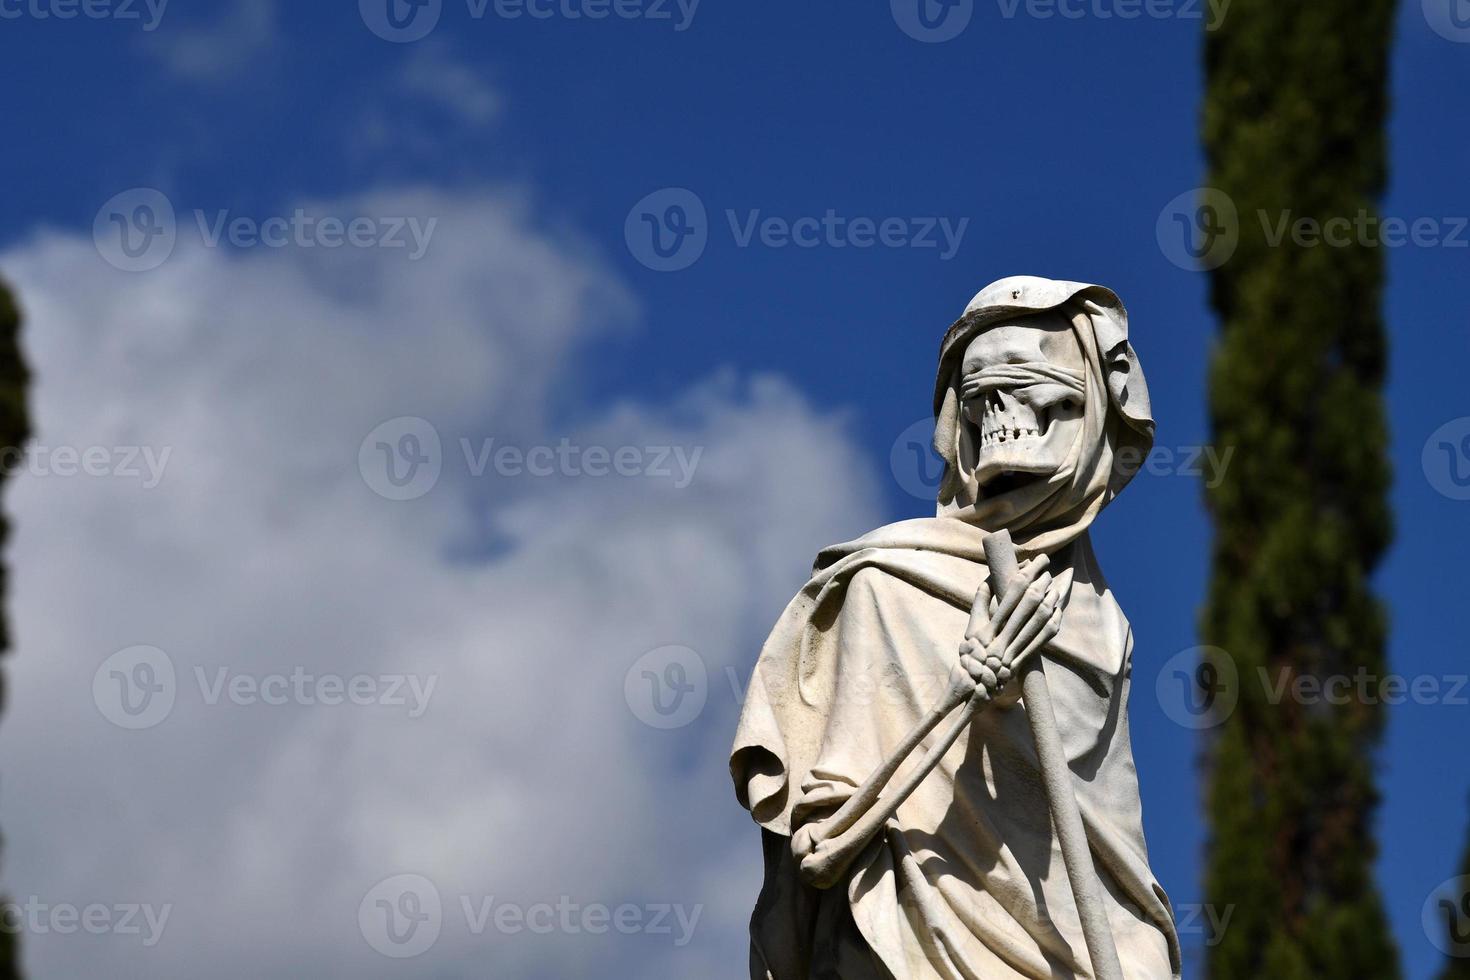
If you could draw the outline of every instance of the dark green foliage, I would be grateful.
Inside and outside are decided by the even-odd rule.
[[[1457,956],[1449,958],[1443,972],[1439,976],[1438,980],[1470,980],[1470,957]],[[1458,875],[1470,880],[1470,847],[1467,847]],[[1461,897],[1457,893],[1455,897]]]
[[[0,449],[21,448],[29,438],[30,428],[27,406],[27,393],[30,377],[19,344],[21,320],[18,308],[4,285],[0,282]],[[8,622],[0,609],[0,653],[8,651],[10,644]],[[0,511],[0,548],[4,548],[9,532],[8,521]],[[0,596],[6,595],[6,569],[0,562]],[[10,474],[0,468],[0,489]],[[3,703],[3,687],[0,687],[0,703]]]
[[[1207,495],[1216,530],[1212,581],[1201,625],[1205,642],[1228,651],[1239,671],[1240,703],[1210,744],[1207,806],[1213,832],[1205,882],[1208,903],[1234,909],[1222,941],[1207,954],[1212,980],[1392,980],[1399,975],[1396,952],[1373,878],[1374,753],[1383,723],[1381,705],[1355,695],[1342,704],[1274,696],[1281,678],[1385,675],[1386,614],[1370,589],[1369,577],[1390,540],[1388,436],[1381,395],[1387,341],[1380,313],[1384,263],[1381,247],[1271,242],[1281,220],[1372,217],[1385,180],[1385,123],[1392,0],[1234,0],[1222,26],[1208,35],[1204,138],[1211,171],[1208,184],[1231,197],[1239,215],[1239,247],[1212,275],[1212,301],[1223,323],[1210,374],[1213,440],[1237,451],[1223,481]]]
[[[28,371],[19,346],[20,314],[8,291],[0,283],[0,449],[22,447],[30,435],[27,405]],[[18,980],[20,973],[15,934],[7,930],[0,930],[0,980]],[[4,608],[0,605],[0,655],[9,651],[9,632]],[[0,548],[4,547],[9,531],[9,525],[4,513],[0,510]],[[0,561],[0,602],[7,593],[5,566]],[[3,674],[0,674],[0,705],[4,701],[6,693]],[[10,474],[0,467],[0,488]],[[6,453],[4,459],[14,454]]]

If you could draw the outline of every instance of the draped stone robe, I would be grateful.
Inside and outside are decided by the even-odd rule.
[[[1064,596],[1061,631],[1042,651],[1067,758],[1125,976],[1132,980],[1179,977],[1180,949],[1167,897],[1149,869],[1127,717],[1133,646],[1132,632],[1097,564],[1086,528],[1131,476],[1112,465],[1118,448],[1151,446],[1152,424],[1141,370],[1126,338],[1126,314],[1114,295],[1100,287],[1019,277],[987,288],[945,338],[936,390],[936,446],[948,467],[937,516],[894,524],[820,554],[811,579],[789,605],[764,646],[753,676],[730,760],[737,794],[761,828],[767,874],[751,925],[751,976],[757,980],[976,980],[1089,978],[1093,977],[1062,854],[1052,826],[1026,709],[1014,692],[984,710],[833,888],[818,891],[799,880],[789,838],[802,824],[829,816],[877,768],[943,693],[977,591],[988,587],[983,542],[990,529],[1011,529],[1022,559],[1045,553]],[[1061,307],[1069,314],[1086,363],[1083,431],[1058,474],[990,499],[966,472],[956,352],[987,323],[1019,311]],[[947,727],[941,724],[910,758],[916,762]]]
[[[821,892],[799,882],[788,835],[806,821],[827,815],[851,795],[941,695],[976,591],[984,579],[982,531],[942,517],[878,531],[878,540],[911,538],[911,549],[856,544],[826,551],[812,589],[797,598],[772,640],[798,655],[763,657],[751,685],[732,763],[741,799],[764,829],[766,882],[752,924],[752,976],[771,980],[913,978],[1091,977],[1081,928],[1050,817],[1024,703],[985,709],[857,862],[845,885]],[[1052,558],[1054,573],[1071,581],[1063,628],[1045,652],[1056,711],[1125,974],[1129,978],[1177,977],[1179,956],[1167,897],[1149,870],[1127,722],[1132,640],[1128,624],[1107,588],[1085,535]],[[813,633],[787,646],[782,627]]]

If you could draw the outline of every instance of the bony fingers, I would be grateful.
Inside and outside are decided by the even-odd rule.
[[[1048,555],[1040,554],[1021,564],[1022,577],[1027,580],[1033,580],[1041,573],[1048,569],[1050,560]]]
[[[1018,664],[1035,649],[1048,642],[1055,636],[1059,628],[1061,613],[1061,609],[1047,609],[1043,606],[1038,608],[1037,612],[1008,647],[1006,661],[1008,665]]]
[[[1014,621],[1020,611],[1030,605],[1041,600],[1050,584],[1050,578],[1049,574],[1025,587],[1013,609],[1009,618]]]
[[[1028,645],[1028,649],[1020,656],[1027,656],[1035,650],[1045,647],[1056,637],[1060,630],[1060,613],[1054,613],[1052,617],[1045,623],[1043,627]]]
[[[1060,629],[1061,617],[1061,610],[1057,610],[1023,649],[1014,657],[1009,666],[1014,670],[1019,670],[1021,665],[1054,638]]]
[[[1018,623],[1011,637],[1012,641],[1026,632],[1031,625],[1038,622],[1044,623],[1060,605],[1060,600],[1054,584],[1041,592],[1034,606],[1028,603],[1029,611],[1024,622],[1020,622],[1021,618],[1018,614],[1012,618]]]
[[[1062,619],[1062,608],[1057,608],[1047,624],[1046,631],[1049,640],[1057,635],[1060,631]]]
[[[1058,608],[1057,604],[1049,598],[1042,601],[1033,615],[1033,619],[1045,623],[1055,614]]]
[[[989,624],[991,635],[996,636],[1013,612],[1024,599],[1028,585],[1018,581],[1009,588],[991,613]]]
[[[1045,630],[1054,622],[1059,623],[1062,615],[1062,607],[1060,602],[1054,598],[1048,598],[1041,603],[1033,615],[1033,622]]]
[[[1050,582],[1052,578],[1049,568],[1049,557],[1041,555],[1025,564],[1013,584],[1014,586],[1024,589],[1029,587],[1040,581]]]
[[[1047,600],[1054,606],[1060,606],[1062,602],[1063,582],[1053,582],[1047,592]]]
[[[983,641],[989,639],[988,621],[992,600],[987,587],[983,583],[977,588],[965,634],[966,639],[978,638]]]
[[[1043,630],[1047,620],[1038,616],[1033,615],[1007,644],[1003,658],[1003,662],[1009,664],[1015,663],[1022,651],[1026,650],[1035,639]]]
[[[1013,671],[1019,672],[1030,658],[1045,644],[1046,637],[1042,634],[1033,639],[1027,646],[1016,655],[1010,666]]]
[[[999,629],[1002,621],[1009,616],[1021,601],[1027,590],[1038,578],[1045,575],[1049,582],[1050,576],[1046,572],[1050,562],[1046,555],[1042,555],[1024,564],[1016,577],[992,610],[991,620],[992,632]]]
[[[1046,591],[1034,584],[1026,589],[1019,603],[1010,615],[997,637],[1005,648],[1011,646],[1019,632],[1023,629],[1041,603]]]

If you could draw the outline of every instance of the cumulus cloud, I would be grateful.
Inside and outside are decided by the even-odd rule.
[[[637,324],[630,292],[583,243],[544,230],[515,190],[464,196],[413,190],[321,205],[337,213],[441,218],[424,259],[385,249],[211,249],[184,235],[170,260],[147,274],[113,270],[81,236],[42,233],[0,257],[27,310],[39,457],[11,488],[14,643],[5,745],[6,890],[15,901],[49,908],[107,906],[108,930],[62,932],[44,910],[23,943],[33,976],[187,977],[564,976],[714,977],[739,972],[759,869],[756,831],[734,802],[724,761],[742,687],[758,644],[819,546],[855,535],[880,520],[872,469],[856,454],[841,417],[818,411],[782,379],[712,372],[669,403],[590,404],[576,396],[581,352]],[[93,686],[107,657],[138,644],[162,650],[175,672],[173,709],[149,727],[120,727],[108,672]],[[268,705],[220,685],[299,676],[409,679],[434,686],[420,715],[393,703],[323,704],[323,687]],[[420,418],[439,440],[438,481],[412,500],[385,500],[371,434]],[[385,916],[427,914],[418,894],[379,886],[400,874],[430,883],[440,902],[437,938],[412,960],[382,955]],[[689,723],[667,728],[639,692],[667,677],[705,702]],[[135,446],[169,454],[156,488],[121,472],[115,449]],[[114,927],[131,904],[171,909],[157,943]],[[107,474],[60,476],[58,447],[109,451]],[[678,646],[676,675],[648,652]],[[695,466],[681,482],[673,450]]]

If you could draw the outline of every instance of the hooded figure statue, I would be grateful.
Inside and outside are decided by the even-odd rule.
[[[1126,310],[1114,293],[1100,286],[1015,276],[982,289],[942,340],[935,393],[935,448],[946,464],[935,516],[892,524],[818,554],[811,579],[788,606],[760,653],[729,762],[738,798],[762,829],[766,880],[751,922],[752,980],[905,980],[1093,978],[1077,909],[1051,821],[1025,702],[999,693],[834,882],[812,882],[793,846],[804,828],[833,814],[891,756],[943,693],[974,605],[990,604],[984,539],[1006,529],[1023,561],[1046,555],[1058,597],[1060,624],[1041,650],[1065,752],[1123,971],[1130,980],[1178,978],[1181,954],[1168,898],[1149,868],[1127,719],[1133,635],[1097,564],[1087,531],[1097,514],[1123,488],[1152,444],[1154,426],[1143,372],[1129,342]]]

